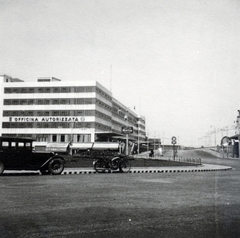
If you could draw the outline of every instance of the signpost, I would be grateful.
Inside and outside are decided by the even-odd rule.
[[[126,134],[126,155],[128,155],[128,134],[132,134],[133,132],[133,127],[131,127],[125,126],[127,127],[122,127],[122,133]]]
[[[171,142],[173,145],[173,154],[174,160],[175,162],[175,157],[177,154],[177,149],[175,148],[175,144],[177,144],[177,139],[174,135],[172,138],[172,142]]]

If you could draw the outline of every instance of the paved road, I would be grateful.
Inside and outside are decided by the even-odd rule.
[[[221,160],[220,165],[230,165],[232,170],[197,173],[135,173],[123,174],[115,173],[109,174],[49,176],[0,176],[1,183],[0,204],[0,237],[7,237],[197,237],[240,237],[240,192],[239,188],[240,180],[240,160]],[[216,160],[205,158],[206,162],[213,164]]]

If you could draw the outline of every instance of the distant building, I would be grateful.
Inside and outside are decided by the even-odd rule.
[[[5,75],[0,75],[0,94],[1,98],[0,109],[0,135],[5,136],[31,137],[42,143],[51,142],[67,142],[71,141],[76,142],[113,141],[125,139],[125,134],[122,133],[122,128],[127,126],[133,128],[133,133],[129,135],[129,141],[145,140],[146,135],[145,124],[145,118],[135,113],[112,96],[112,93],[96,81],[65,81],[52,77],[40,77],[34,82],[26,82],[22,80]]]

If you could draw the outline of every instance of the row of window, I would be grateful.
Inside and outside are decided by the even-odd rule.
[[[30,138],[34,139],[38,142],[69,142],[73,137],[73,142],[91,142],[91,134],[78,134],[68,135],[58,134],[60,135],[55,134],[51,135],[52,134],[40,134],[36,135],[22,134],[16,134],[15,136],[22,138]],[[4,137],[11,137],[14,135],[10,134],[3,134]]]
[[[87,92],[96,92],[96,87],[94,86],[89,86],[85,87],[16,87],[18,88],[12,87],[14,88],[7,87],[4,89],[4,93],[7,94],[17,94],[36,93],[75,93],[82,92],[80,93]]]
[[[105,131],[107,130],[111,130],[111,127],[99,123],[89,122],[77,122],[72,125],[72,123],[62,122],[32,122],[34,123],[28,122],[3,122],[2,124],[2,128],[93,128]]]
[[[88,92],[86,93],[92,92],[96,92],[102,96],[109,100],[112,100],[112,97],[99,88],[94,86],[84,86],[76,87],[70,86],[72,87],[21,87],[15,88],[7,87],[4,89],[4,93],[7,94],[24,94],[33,93],[31,94],[38,93],[81,93]]]
[[[4,99],[4,105],[57,105],[62,104],[60,105],[71,104],[94,104],[96,103],[96,99],[94,98],[73,98],[75,99],[69,98],[63,98],[61,99],[58,98],[54,99]]]
[[[107,110],[111,111],[112,107],[98,99],[94,98],[81,98],[69,99],[65,98],[63,99],[4,99],[4,105],[68,105],[66,104],[71,105],[75,104],[78,105],[82,105],[95,104],[106,109]]]
[[[95,116],[99,118],[102,118],[106,120],[111,121],[112,118],[109,116],[99,111],[95,110],[75,110],[77,111],[69,110],[58,110],[60,111],[54,110],[45,111],[31,110],[20,110],[18,111],[3,111],[3,117],[41,117],[48,116],[52,117],[65,116],[74,116],[78,117],[91,116]]]

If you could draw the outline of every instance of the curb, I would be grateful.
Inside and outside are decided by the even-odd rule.
[[[210,172],[223,171],[232,170],[232,167],[222,166],[217,166],[211,165],[213,166],[206,166],[206,169],[204,165],[202,168],[191,168],[193,167],[185,168],[169,168],[165,169],[159,168],[131,168],[129,172],[127,173],[179,173],[202,172]],[[87,174],[98,174],[96,171],[87,169],[86,170],[80,169],[82,170],[78,170],[76,169],[72,170],[69,168],[70,169],[65,169],[65,171],[61,174],[64,175],[68,175]],[[112,173],[117,173],[118,171],[114,172]]]
[[[135,167],[131,168],[129,172],[128,173],[136,174],[137,173],[180,173],[201,172],[210,172],[223,171],[232,170],[232,167],[226,166],[217,165],[213,165],[207,164],[209,165],[203,165],[199,168],[193,167],[192,166],[186,167],[165,167],[167,168],[161,167],[138,167],[140,168]],[[91,168],[82,169],[74,168],[65,168],[61,175],[81,175],[94,174],[98,174],[96,171]],[[40,175],[42,174],[38,171],[4,171],[3,176],[25,176]],[[121,173],[118,171],[111,171],[111,173]]]

